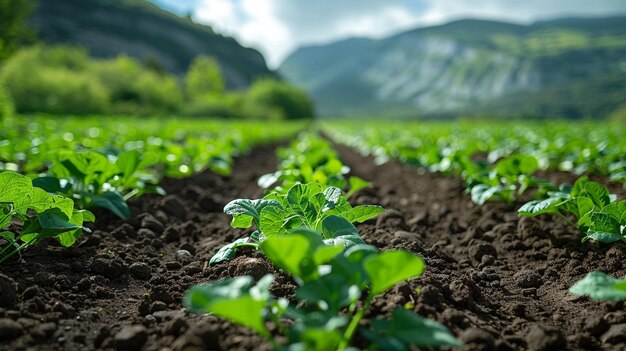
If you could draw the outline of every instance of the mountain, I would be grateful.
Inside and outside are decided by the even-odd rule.
[[[626,17],[603,18],[566,18],[523,25],[483,20],[461,20],[442,25],[415,29],[379,40],[356,38],[330,44],[300,48],[287,58],[278,71],[287,80],[304,88],[311,93],[322,116],[432,116],[468,114],[500,114],[508,116],[559,117],[581,118],[599,116],[615,109],[626,102]],[[591,97],[595,101],[583,101]]]
[[[141,60],[156,62],[175,74],[183,74],[192,60],[198,55],[207,55],[215,57],[219,61],[229,88],[239,88],[247,86],[256,77],[276,76],[267,67],[263,56],[255,50],[241,46],[235,39],[216,34],[210,27],[194,23],[188,18],[180,17],[168,12],[145,0],[40,0],[30,22],[37,30],[42,41],[49,43],[59,43],[84,46],[96,57],[112,57],[123,53]]]

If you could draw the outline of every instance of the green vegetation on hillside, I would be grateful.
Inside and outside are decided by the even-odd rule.
[[[34,30],[25,25],[27,20],[34,8],[34,3],[26,0],[2,0],[0,3],[0,61],[6,58],[20,47],[25,44],[31,43],[34,38]]]
[[[156,115],[179,114],[201,117],[215,116],[219,117],[289,119],[313,117],[313,107],[305,93],[285,83],[267,79],[256,81],[248,91],[224,92],[223,73],[213,58],[199,56],[187,74],[184,83],[172,74],[156,70],[151,67],[125,55],[109,59],[91,59],[85,49],[62,46],[46,46],[38,45],[19,51],[0,68],[0,85],[5,91],[0,98],[1,114],[8,114],[13,105],[18,113],[83,114],[152,114]]]
[[[30,22],[37,29],[40,39],[46,44],[67,44],[84,47],[95,57],[108,58],[116,56],[121,52],[141,61],[148,59],[157,62],[170,72],[182,76],[197,56],[210,56],[220,63],[228,88],[245,88],[257,78],[277,77],[267,66],[261,54],[253,49],[243,47],[232,38],[217,34],[210,27],[198,24],[185,17],[179,17],[160,8],[146,0],[56,0],[52,1],[41,1]]]

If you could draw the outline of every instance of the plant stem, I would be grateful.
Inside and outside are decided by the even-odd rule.
[[[365,313],[372,301],[372,297],[368,297],[364,303],[363,307],[359,310],[357,312],[353,317],[345,331],[341,342],[338,347],[338,351],[343,351],[348,347],[351,340],[357,328],[360,321],[363,317]]]
[[[0,259],[0,264],[1,264],[17,253],[23,249],[27,248],[29,245],[35,241],[35,239],[34,239],[30,241],[22,244],[5,256],[1,258]],[[3,252],[5,251],[4,249]]]

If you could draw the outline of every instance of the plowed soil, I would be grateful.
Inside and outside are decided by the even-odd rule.
[[[248,233],[230,228],[228,216],[222,214],[223,205],[235,198],[256,198],[262,194],[256,183],[259,175],[276,170],[274,147],[262,147],[237,160],[231,177],[223,177],[207,172],[185,179],[164,181],[167,197],[145,196],[130,203],[135,217],[129,221],[121,221],[104,212],[99,212],[93,234],[82,239],[76,247],[64,250],[50,242],[43,243],[0,267],[0,350],[37,349],[82,350],[105,349],[134,350],[261,350],[270,348],[255,334],[214,317],[193,315],[184,310],[181,302],[184,291],[193,284],[246,274],[259,278],[269,272],[279,275],[271,290],[277,297],[293,294],[294,285],[257,253],[243,251],[231,262],[210,267],[205,264],[217,248]],[[376,300],[367,318],[390,312],[395,306],[413,304],[415,312],[437,320],[447,326],[467,345],[466,350],[626,350],[626,314],[623,303],[599,303],[569,294],[567,288],[590,271],[599,270],[617,276],[626,275],[626,245],[599,246],[591,243],[581,244],[577,231],[554,218],[520,219],[515,213],[520,204],[489,203],[483,206],[475,206],[465,193],[462,180],[437,174],[423,173],[395,162],[380,166],[345,147],[337,147],[354,173],[373,182],[375,188],[358,193],[353,202],[360,204],[382,204],[387,210],[379,218],[359,226],[360,232],[367,242],[384,250],[401,248],[413,251],[425,259],[428,267],[423,277],[398,286]],[[365,341],[356,339],[357,346],[366,346]]]

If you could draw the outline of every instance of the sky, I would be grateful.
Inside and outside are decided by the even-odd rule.
[[[298,47],[332,42],[354,36],[380,38],[413,28],[443,23],[460,18],[476,18],[491,19],[521,23],[530,23],[537,20],[569,16],[601,16],[626,14],[626,0],[151,0],[164,8],[182,15],[191,14],[195,21],[212,26],[216,32],[235,37],[243,45],[257,49],[264,55],[271,69],[278,67],[283,60]]]

